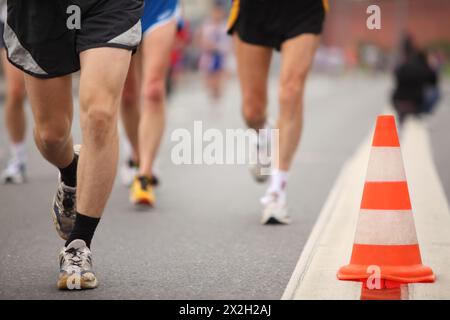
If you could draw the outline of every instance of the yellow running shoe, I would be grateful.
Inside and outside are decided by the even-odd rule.
[[[151,179],[145,176],[137,176],[134,180],[131,188],[130,195],[130,199],[131,203],[138,206],[153,207],[155,202],[155,196],[153,190],[152,184],[151,183]]]

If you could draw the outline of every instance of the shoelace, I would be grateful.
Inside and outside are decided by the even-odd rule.
[[[70,248],[66,250],[66,253],[70,254],[72,256],[68,258],[68,260],[72,266],[75,266],[81,268],[83,263],[82,252],[74,248]]]

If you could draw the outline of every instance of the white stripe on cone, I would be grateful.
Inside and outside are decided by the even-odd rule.
[[[358,227],[356,231],[355,240],[355,244],[378,245],[411,245],[418,244],[412,211],[408,210],[404,211],[386,210],[369,210],[361,209],[359,216]]]
[[[405,181],[406,178],[404,170],[402,156],[400,147],[372,147],[369,162],[367,174],[366,181],[371,182],[388,182]]]

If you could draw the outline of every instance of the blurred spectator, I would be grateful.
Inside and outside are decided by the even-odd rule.
[[[185,66],[185,52],[186,48],[191,41],[191,31],[189,22],[181,16],[177,23],[177,31],[174,46],[171,53],[170,66],[167,77],[167,95],[171,96],[176,85]]]
[[[416,48],[410,37],[406,37],[403,43],[403,56],[402,61],[399,66],[395,69],[395,78],[396,84],[392,99],[395,110],[397,111],[400,123],[403,123],[406,116],[410,114],[415,115],[432,112],[439,98],[438,81],[437,72],[431,68],[425,53]]]
[[[211,11],[210,17],[206,19],[201,28],[200,43],[202,52],[199,64],[200,70],[205,74],[205,82],[208,90],[214,100],[220,99],[223,85],[226,75],[226,60],[231,48],[231,41],[226,32],[227,28],[226,21],[226,16],[225,9],[221,3],[222,2],[216,2]]]

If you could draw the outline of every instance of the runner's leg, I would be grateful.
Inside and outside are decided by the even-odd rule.
[[[25,144],[26,122],[24,108],[25,88],[23,74],[20,70],[12,65],[6,58],[6,50],[1,49],[1,60],[4,72],[5,80],[5,118],[5,123],[7,130],[11,153],[11,157],[6,167],[1,174],[1,180],[5,183],[23,183],[26,179],[26,148]]]
[[[304,34],[284,42],[282,46],[282,60],[279,89],[279,96],[280,110],[278,122],[279,134],[279,164],[277,164],[278,169],[284,171],[288,171],[300,140],[303,122],[303,98],[306,79],[314,57],[315,51],[318,45],[320,37],[312,34]]]
[[[140,163],[139,174],[151,178],[153,174],[152,170],[158,149],[163,135],[165,124],[166,85],[166,78],[170,62],[169,58],[175,39],[176,25],[176,21],[174,20],[156,28],[149,33],[144,35],[142,51],[143,74],[141,91],[142,101],[141,117],[139,127],[139,145]]]
[[[235,33],[234,40],[238,70],[238,74],[241,88],[242,104],[242,109],[245,121],[249,127],[256,130],[264,128],[266,123],[267,93],[267,83],[272,53],[272,49],[267,47],[253,45],[243,42]]]
[[[2,61],[3,69],[5,74],[6,86],[5,117],[6,125],[11,143],[16,144],[23,143],[25,139],[26,122],[24,108],[25,88],[23,76],[23,73],[9,62],[6,57],[6,51],[2,50],[1,57],[2,55]]]
[[[132,149],[132,153],[131,155],[132,159],[135,163],[139,163],[138,144],[138,131],[140,116],[140,96],[139,92],[140,88],[140,50],[132,57],[122,96],[121,115],[122,122],[127,137]]]
[[[102,214],[113,185],[116,171],[118,156],[118,139],[117,120],[122,91],[129,67],[131,56],[131,51],[115,48],[97,48],[84,51],[80,54],[81,67],[80,88],[80,104],[83,145],[79,161],[78,177],[77,212],[92,218],[100,218]],[[112,65],[110,61],[116,61]]]

